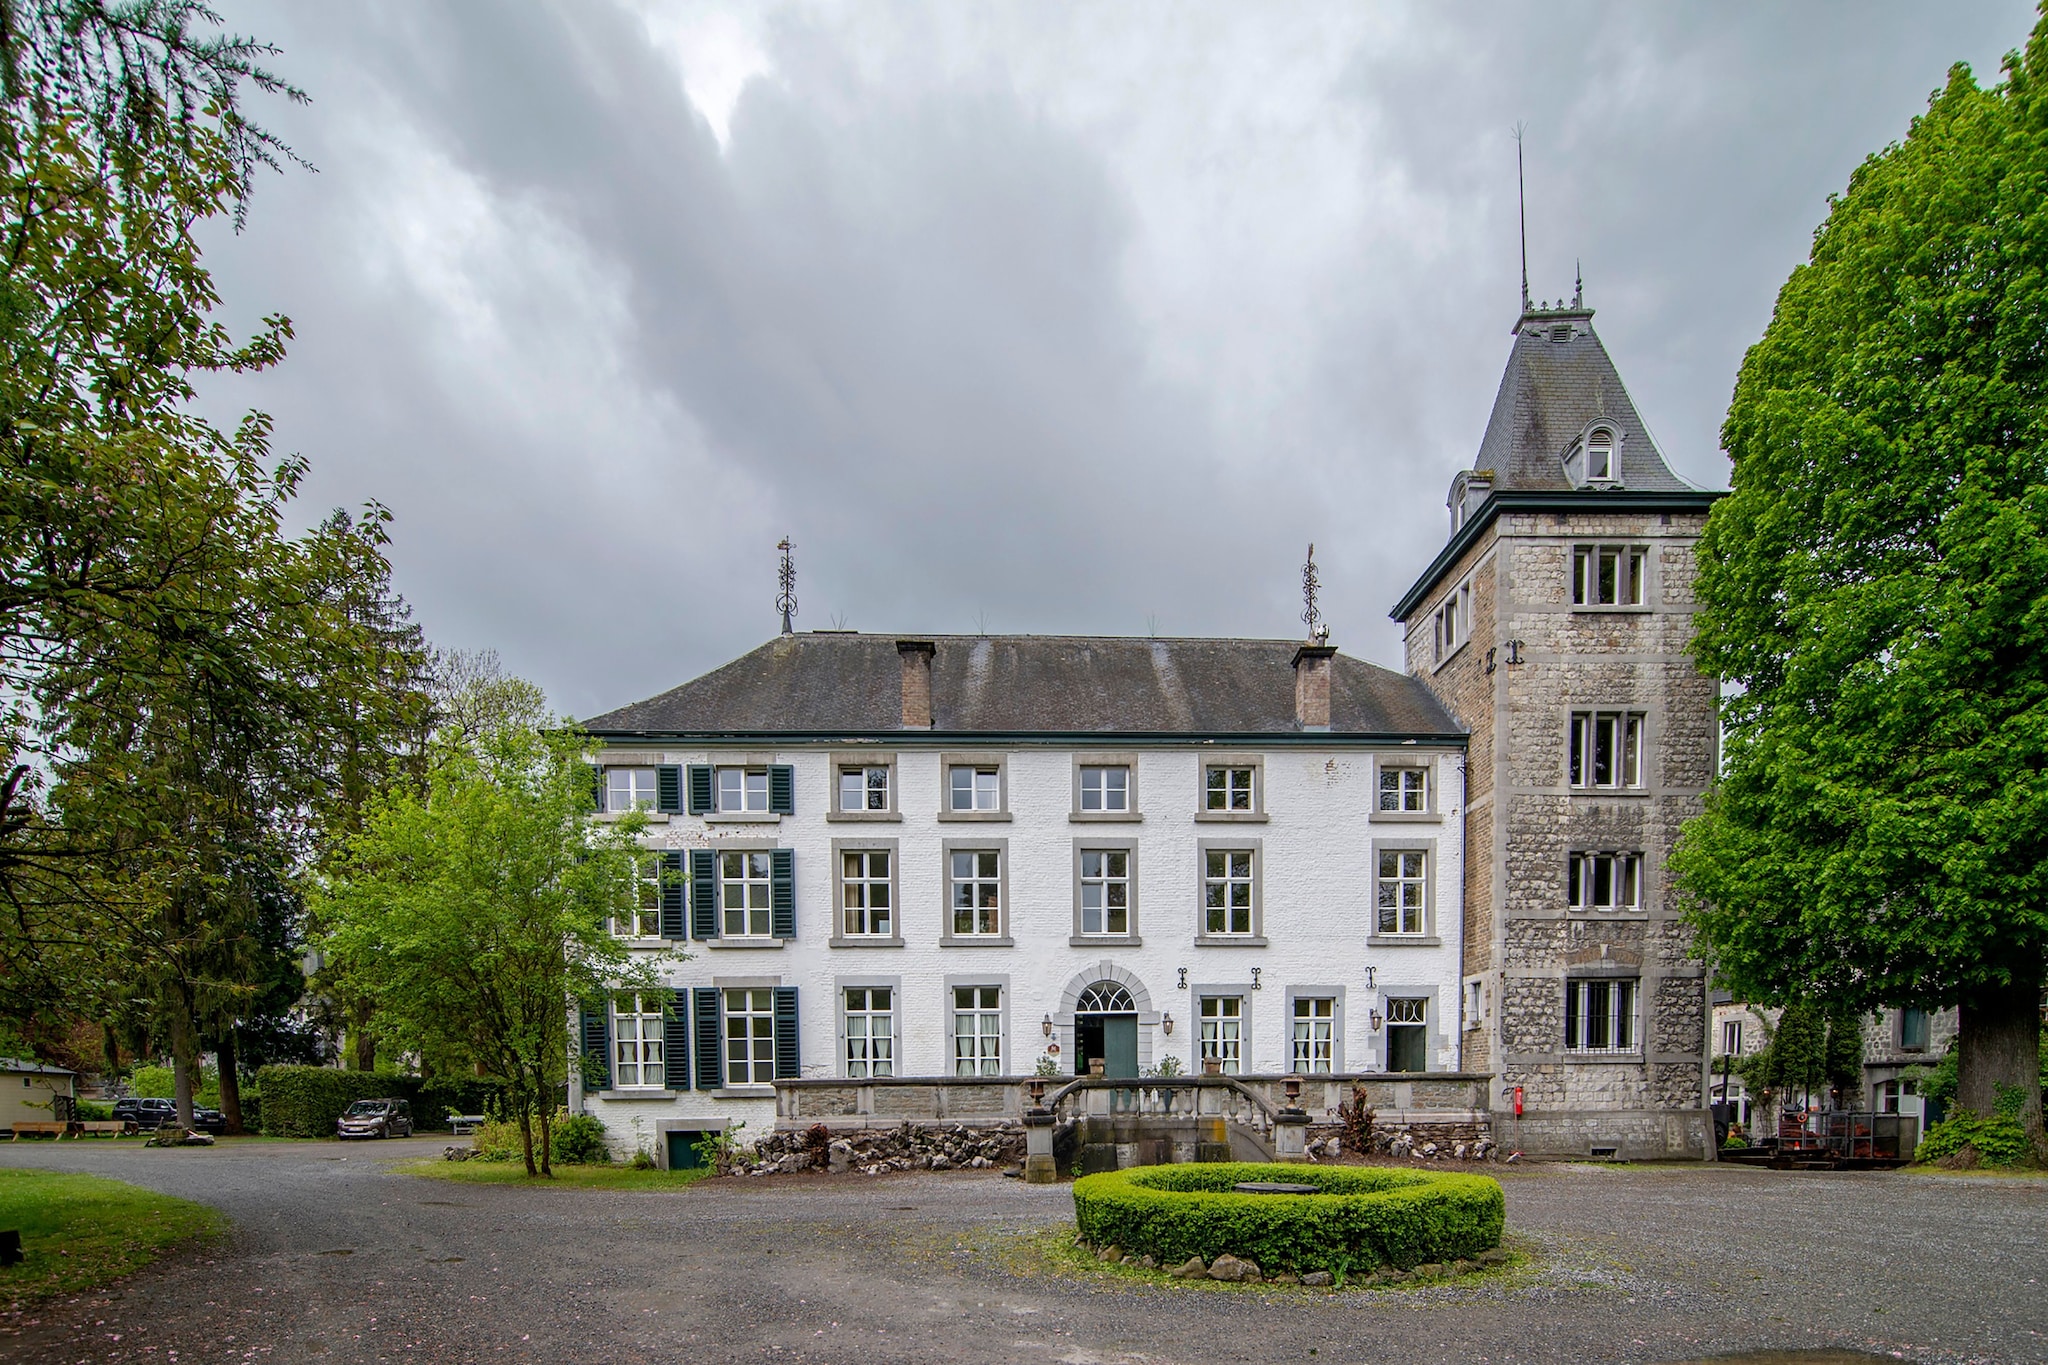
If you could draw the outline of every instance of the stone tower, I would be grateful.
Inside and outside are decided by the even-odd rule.
[[[1463,1066],[1495,1074],[1496,1136],[1506,1148],[1538,1153],[1643,1157],[1708,1155],[1713,1131],[1704,1109],[1707,1039],[1704,973],[1667,893],[1667,859],[1683,820],[1696,813],[1717,765],[1716,685],[1690,662],[1695,546],[1715,494],[1690,486],[1667,467],[1592,325],[1593,312],[1525,305],[1477,459],[1451,483],[1449,542],[1391,613],[1404,627],[1406,664],[1469,729],[1464,888]]]

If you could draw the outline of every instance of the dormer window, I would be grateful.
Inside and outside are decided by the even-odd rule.
[[[1592,430],[1586,438],[1585,451],[1586,482],[1612,482],[1618,480],[1615,468],[1615,443],[1612,429],[1599,427]]]
[[[1617,453],[1618,441],[1613,427],[1604,423],[1590,426],[1582,436],[1572,442],[1562,461],[1566,477],[1574,487],[1586,487],[1590,485],[1615,485],[1621,482]]]

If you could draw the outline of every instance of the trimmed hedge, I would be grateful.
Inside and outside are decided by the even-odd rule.
[[[1379,1167],[1317,1167],[1291,1164],[1197,1163],[1148,1167],[1084,1176],[1072,1186],[1080,1234],[1094,1246],[1116,1246],[1172,1266],[1198,1255],[1208,1262],[1226,1253],[1253,1260],[1265,1271],[1364,1273],[1387,1263],[1401,1268],[1474,1256],[1499,1244],[1505,1217],[1501,1184],[1487,1176]],[[1319,1185],[1325,1193],[1310,1195],[1260,1195],[1234,1192],[1233,1185],[1253,1180]]]
[[[494,1113],[499,1108],[497,1087],[489,1082],[471,1079],[422,1081],[419,1077],[311,1066],[279,1065],[263,1067],[255,1077],[261,1096],[261,1131],[268,1136],[315,1138],[335,1136],[338,1117],[356,1100],[391,1097],[410,1102],[418,1130],[445,1129],[449,1113]]]

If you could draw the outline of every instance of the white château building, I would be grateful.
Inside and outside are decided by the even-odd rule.
[[[647,952],[683,951],[663,964],[664,992],[585,1007],[579,1026],[589,1081],[571,1100],[606,1123],[615,1146],[681,1165],[684,1143],[744,1123],[749,1137],[774,1128],[779,1079],[1084,1075],[1097,1057],[1112,1078],[1215,1059],[1226,1074],[1452,1072],[1460,1069],[1465,732],[1421,681],[1344,656],[1326,644],[1230,639],[896,636],[821,631],[786,635],[670,692],[592,719],[604,810],[648,809],[654,821],[642,910],[615,929]]]

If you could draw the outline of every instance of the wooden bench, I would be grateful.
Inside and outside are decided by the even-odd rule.
[[[447,1117],[454,1135],[469,1135],[488,1120],[486,1115],[463,1115],[451,1114]]]
[[[135,1125],[126,1121],[84,1121],[76,1124],[80,1136],[107,1136],[120,1137],[136,1131]]]
[[[71,1125],[65,1122],[17,1122],[13,1124],[13,1141],[19,1141],[24,1134],[35,1136],[48,1136],[54,1139],[61,1139],[69,1132]]]

